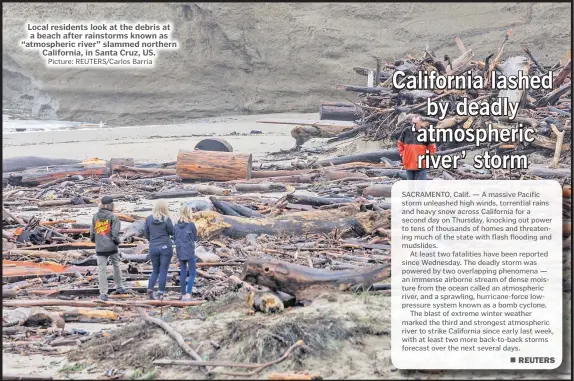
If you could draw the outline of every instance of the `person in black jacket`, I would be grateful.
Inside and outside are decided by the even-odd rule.
[[[192,215],[196,210],[188,204],[184,204],[181,209],[179,218],[174,230],[174,235],[177,255],[180,267],[180,283],[181,287],[182,301],[187,301],[191,300],[192,289],[196,274],[195,242],[197,241],[197,229],[192,219]]]
[[[166,287],[168,270],[173,254],[173,250],[171,237],[173,237],[174,231],[173,224],[169,216],[168,204],[163,200],[158,200],[155,204],[152,211],[152,215],[147,217],[145,227],[145,235],[149,242],[149,253],[152,264],[152,273],[149,280],[147,293],[149,299],[155,299],[153,290],[159,278],[159,283],[158,298],[163,299]]]
[[[101,301],[108,301],[108,283],[107,272],[108,258],[113,266],[113,276],[116,289],[116,293],[122,294],[126,292],[122,282],[120,266],[120,255],[118,251],[120,229],[120,222],[118,217],[113,213],[114,207],[113,198],[105,195],[100,202],[100,207],[98,211],[93,217],[90,232],[90,240],[95,243],[95,247],[98,267],[98,277]]]

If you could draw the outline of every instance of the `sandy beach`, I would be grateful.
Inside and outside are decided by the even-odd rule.
[[[41,156],[55,158],[85,159],[97,157],[103,159],[115,157],[133,157],[136,161],[159,162],[175,161],[179,149],[192,149],[199,141],[207,137],[216,136],[227,140],[237,152],[249,152],[257,159],[267,152],[292,148],[296,143],[289,133],[294,126],[288,125],[256,123],[263,118],[284,119],[318,119],[318,114],[273,114],[269,115],[256,115],[202,119],[192,123],[171,125],[154,125],[130,127],[110,127],[76,130],[58,130],[30,132],[3,133],[3,158],[23,156]],[[262,133],[250,133],[258,130]]]

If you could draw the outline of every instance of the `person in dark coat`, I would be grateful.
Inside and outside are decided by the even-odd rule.
[[[196,210],[188,204],[184,204],[181,209],[179,218],[174,230],[174,235],[176,247],[176,251],[180,267],[180,283],[181,287],[182,301],[187,301],[191,300],[192,290],[196,274],[196,267],[195,244],[197,240],[197,230],[195,225],[192,220],[192,215]]]
[[[98,278],[100,294],[100,298],[103,302],[108,300],[108,278],[107,271],[108,259],[113,264],[113,277],[116,288],[116,293],[122,294],[126,293],[122,280],[120,267],[121,255],[118,251],[118,247],[120,243],[120,230],[121,224],[118,217],[113,213],[114,207],[113,197],[105,196],[101,199],[98,212],[93,217],[90,232],[90,240],[95,243],[95,247],[98,269]]]
[[[147,293],[149,299],[155,299],[154,288],[159,279],[159,284],[157,298],[163,299],[167,282],[167,276],[170,262],[173,256],[173,248],[172,239],[174,232],[174,227],[169,215],[168,204],[163,200],[158,200],[155,204],[152,211],[152,215],[147,217],[145,227],[145,235],[149,242],[149,253],[152,264],[152,273],[149,280]]]

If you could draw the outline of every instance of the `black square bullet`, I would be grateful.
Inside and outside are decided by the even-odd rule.
[[[515,363],[516,362],[516,358],[515,357],[511,357],[510,360],[511,363]]]

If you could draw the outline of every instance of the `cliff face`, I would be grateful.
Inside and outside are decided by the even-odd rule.
[[[387,60],[403,57],[408,54],[420,55],[427,42],[440,58],[444,53],[456,58],[459,54],[454,41],[456,35],[482,59],[495,52],[507,30],[512,28],[513,36],[507,46],[505,56],[520,53],[522,46],[528,46],[543,64],[552,64],[565,57],[565,52],[571,45],[571,4],[516,4],[334,3],[279,3],[275,4],[251,3],[137,3],[3,3],[3,51],[4,107],[18,108],[32,117],[66,120],[97,122],[101,120],[110,125],[156,124],[182,122],[192,118],[251,113],[298,112],[317,112],[320,100],[340,101],[353,96],[334,89],[337,83],[364,84],[366,79],[354,73],[353,66],[373,67],[375,55]],[[26,22],[57,22],[68,21],[141,21],[172,22],[172,37],[180,43],[179,51],[161,51],[155,69],[47,69],[38,53],[24,51],[18,44],[24,36]]]

